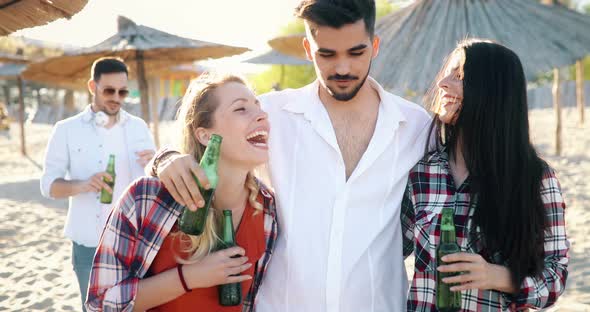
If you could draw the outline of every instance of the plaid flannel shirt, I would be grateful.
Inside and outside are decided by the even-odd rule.
[[[472,229],[474,206],[469,190],[469,179],[456,190],[448,166],[448,154],[444,150],[431,153],[419,162],[410,172],[407,191],[402,202],[401,220],[404,233],[404,256],[415,253],[415,267],[412,284],[408,296],[407,311],[436,311],[436,251],[440,238],[440,224],[443,207],[454,207],[457,241],[462,251],[481,254],[488,259],[495,259],[497,264],[501,264],[497,254],[489,257],[483,245],[482,235],[478,229]],[[544,269],[540,277],[528,277],[522,282],[518,295],[511,295],[493,290],[468,290],[462,292],[462,311],[515,311],[530,308],[540,309],[551,306],[564,291],[567,275],[568,255],[569,243],[566,236],[564,217],[565,204],[561,192],[559,183],[553,170],[547,166],[544,172],[540,191],[547,215],[548,229],[545,235]]]
[[[138,281],[145,276],[161,246],[184,208],[176,202],[158,179],[145,177],[137,180],[130,185],[113,209],[101,237],[93,262],[86,304],[87,311],[132,311],[138,288]],[[278,229],[274,198],[269,190],[259,183],[261,197],[263,198],[264,228],[266,239],[266,249],[261,259],[257,262],[252,285],[243,303],[243,311],[253,311],[255,298],[274,248]]]

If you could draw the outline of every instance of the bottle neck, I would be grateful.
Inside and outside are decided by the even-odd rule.
[[[454,222],[454,211],[446,207],[443,211],[441,226],[441,243],[456,243],[456,234]]]
[[[114,172],[115,170],[115,160],[113,156],[110,156],[109,159],[107,166],[107,171],[110,172]]]
[[[218,166],[220,155],[220,141],[218,141],[211,139],[208,144],[207,148],[206,148],[202,157],[199,162],[200,167],[201,167],[207,176],[212,188],[217,188],[218,172]]]
[[[227,213],[224,211],[223,225],[222,236],[221,238],[224,244],[231,246],[235,245],[235,236],[233,226],[233,222],[231,213]]]

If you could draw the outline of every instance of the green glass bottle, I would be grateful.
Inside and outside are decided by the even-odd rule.
[[[110,153],[106,171],[113,178],[110,181],[104,178],[103,179],[103,180],[114,192],[115,176],[116,178],[115,167],[115,155],[111,154]],[[107,204],[111,204],[112,200],[113,194],[109,192],[105,189],[103,188],[101,191],[100,199],[100,203]]]
[[[214,193],[217,186],[218,178],[217,171],[220,154],[220,150],[222,139],[219,135],[213,134],[209,140],[208,144],[200,161],[200,166],[204,171],[210,183],[210,187],[207,191],[202,187],[197,178],[193,176],[199,188],[199,190],[205,202],[204,206],[194,211],[185,208],[179,220],[179,227],[182,232],[191,235],[199,235],[203,233],[207,217],[213,198]]]
[[[445,263],[441,260],[443,256],[455,253],[460,252],[460,248],[457,242],[454,221],[454,210],[451,208],[443,208],[442,212],[441,233],[441,237],[439,245],[437,249],[437,264],[441,265]],[[449,289],[454,285],[444,283],[442,280],[447,277],[458,275],[460,273],[452,273],[440,272],[437,270],[436,297],[436,306],[439,312],[449,312],[460,311],[461,307],[461,292],[454,292]]]
[[[242,292],[241,283],[234,283],[230,284],[218,285],[219,304],[223,306],[235,306],[241,304],[242,298]],[[220,250],[236,246],[235,234],[234,231],[232,217],[232,210],[223,210],[223,223],[221,237],[221,243],[217,249]],[[240,257],[237,255],[233,257]]]

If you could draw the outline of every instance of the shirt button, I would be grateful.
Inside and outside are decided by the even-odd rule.
[[[100,159],[99,164],[102,164],[102,161]]]
[[[102,148],[103,147],[102,143],[100,146],[99,144],[99,148]]]

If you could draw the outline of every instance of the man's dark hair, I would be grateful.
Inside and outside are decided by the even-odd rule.
[[[97,82],[99,81],[102,74],[117,73],[124,73],[128,76],[128,68],[121,58],[115,57],[103,57],[96,60],[93,64],[91,70],[91,76],[94,81]]]
[[[362,19],[364,21],[366,30],[370,37],[373,37],[375,31],[376,9],[375,0],[302,0],[295,10],[295,15],[300,18],[322,26],[327,26],[335,28],[339,28],[347,24],[352,24]]]

